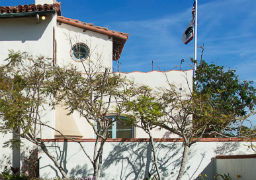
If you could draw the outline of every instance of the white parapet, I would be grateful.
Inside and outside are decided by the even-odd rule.
[[[56,3],[56,0],[35,0],[35,3],[36,5],[41,4],[41,5],[46,4],[52,4]]]

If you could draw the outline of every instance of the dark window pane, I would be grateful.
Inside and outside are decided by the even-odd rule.
[[[117,130],[116,134],[117,138],[133,138],[133,126],[130,124],[129,123],[127,118],[123,117],[124,118],[120,117],[122,118],[118,119],[116,123],[117,123],[117,127],[116,132]]]
[[[125,117],[120,117],[116,120],[115,124],[116,122],[116,128],[114,127],[110,127],[108,130],[108,136],[106,137],[110,138],[114,138],[112,136],[112,131],[116,131],[116,138],[134,138],[134,129],[133,125],[129,124],[129,122],[127,118]],[[116,116],[108,116],[108,118],[116,118]]]
[[[117,138],[133,138],[132,131],[132,129],[128,129],[130,130],[125,130],[123,131],[117,130],[117,135],[116,133]]]
[[[72,47],[72,51],[71,54],[74,59],[79,60],[83,60],[87,58],[89,54],[89,48],[87,47],[88,46],[82,43],[78,43],[76,44]]]

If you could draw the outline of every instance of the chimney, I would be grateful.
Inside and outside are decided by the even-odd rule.
[[[56,0],[35,0],[35,4],[37,5],[42,4],[40,5],[47,4],[53,4],[57,2]]]

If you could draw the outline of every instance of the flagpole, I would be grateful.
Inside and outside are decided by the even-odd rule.
[[[194,67],[194,71],[198,70],[197,69],[197,10],[198,4],[197,0],[195,0],[195,16],[194,31],[195,35],[194,42],[194,61],[195,59]]]

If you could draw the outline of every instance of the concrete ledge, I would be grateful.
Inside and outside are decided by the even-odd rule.
[[[243,138],[202,138],[197,142],[256,142],[256,137],[255,139]],[[149,142],[149,138],[118,138],[114,139],[108,138],[106,142]],[[73,139],[75,140],[69,139],[59,138],[57,139],[43,139],[44,142],[65,142],[63,141],[72,142],[76,141],[81,142],[95,142],[95,139],[85,139],[75,138]],[[154,138],[154,142],[183,142],[183,138]]]
[[[256,158],[256,154],[251,154],[247,155],[222,155],[216,156],[216,159],[245,159],[252,158]]]

